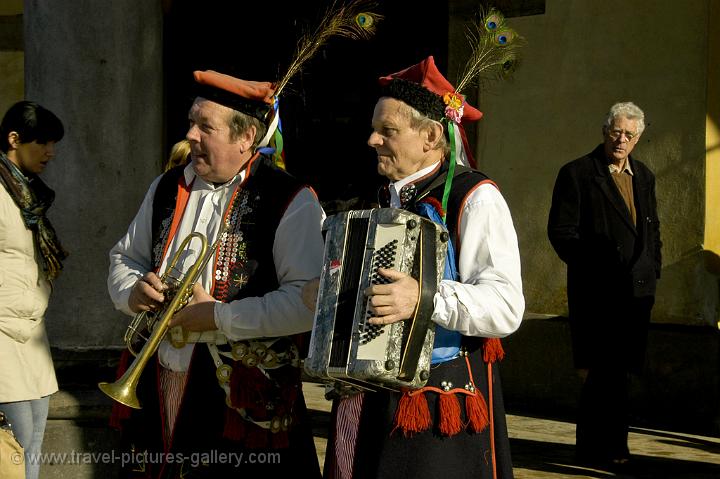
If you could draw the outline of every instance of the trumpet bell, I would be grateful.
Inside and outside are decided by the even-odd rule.
[[[126,331],[125,339],[128,349],[136,357],[123,375],[113,383],[102,382],[98,384],[99,389],[114,400],[129,407],[136,409],[142,409],[136,394],[136,389],[142,373],[148,362],[155,353],[169,329],[169,324],[174,314],[186,304],[192,293],[193,286],[197,281],[205,267],[215,254],[224,234],[224,228],[220,233],[212,248],[208,249],[206,237],[198,232],[194,232],[188,235],[179,246],[177,251],[168,265],[166,272],[161,276],[161,281],[172,284],[172,288],[165,291],[168,300],[165,307],[160,311],[152,314],[145,312],[136,315]],[[190,241],[196,237],[200,243],[199,258],[190,268],[183,277],[181,282],[176,285],[177,280],[168,274],[176,269],[175,268],[182,255],[189,247]]]
[[[136,385],[127,382],[120,380],[112,383],[104,382],[100,382],[98,385],[99,389],[112,399],[122,404],[135,409],[141,409],[142,407],[135,393]]]

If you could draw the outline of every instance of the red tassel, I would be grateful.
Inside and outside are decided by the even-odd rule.
[[[234,408],[244,408],[253,418],[255,410],[259,409],[266,414],[263,397],[266,387],[265,383],[266,379],[257,368],[249,368],[235,362],[230,378],[230,397],[233,408],[227,408],[224,427],[223,436],[231,440],[242,441],[250,447],[264,447],[267,443],[267,436],[264,430],[244,420]],[[263,437],[254,432],[255,429],[259,429]]]
[[[246,422],[235,409],[226,408],[225,417],[225,421],[223,433],[223,437],[230,440],[237,441],[241,440],[246,435]]]
[[[249,448],[264,448],[268,447],[270,431],[248,422],[246,425],[246,436],[244,442],[245,446]]]
[[[109,422],[109,426],[117,430],[122,430],[122,425],[123,421],[128,419],[131,415],[131,408],[116,401],[113,401]],[[121,354],[120,360],[116,372],[116,379],[119,379],[126,371],[129,366],[130,360],[130,351],[125,348]]]
[[[284,449],[289,447],[289,436],[287,432],[281,432],[276,433],[272,434],[272,449]]]
[[[461,416],[459,401],[454,393],[448,393],[446,394],[439,394],[439,429],[441,434],[448,436],[452,436],[460,432],[464,427]]]
[[[488,407],[484,398],[480,392],[476,390],[475,394],[465,396],[466,413],[468,420],[470,430],[475,433],[480,433],[489,425]]]
[[[236,363],[233,367],[230,379],[230,385],[232,405],[238,408],[244,408],[249,410],[253,408],[259,407],[264,410],[263,398],[266,388],[267,379],[258,368],[250,368],[246,367],[241,364]]]
[[[483,347],[483,358],[484,362],[488,363],[492,363],[500,361],[504,358],[505,353],[501,343],[500,339],[496,338],[484,338]]]
[[[394,420],[395,425],[394,429],[401,428],[405,436],[409,436],[415,433],[423,432],[431,426],[431,417],[426,397],[422,391],[418,391],[411,395],[407,392],[403,393],[399,401]]]

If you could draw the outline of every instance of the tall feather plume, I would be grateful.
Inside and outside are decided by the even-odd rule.
[[[284,76],[277,84],[275,90],[276,98],[296,73],[300,71],[305,63],[315,55],[319,48],[325,44],[331,37],[337,36],[355,39],[368,39],[374,34],[377,23],[384,17],[371,11],[375,6],[375,2],[366,0],[352,0],[346,4],[341,1],[335,0],[325,13],[321,22],[313,32],[303,35],[298,42],[297,48],[293,57],[293,61]]]
[[[476,83],[483,78],[496,78],[504,76],[513,69],[517,61],[519,48],[524,44],[524,39],[506,24],[504,16],[498,10],[491,8],[487,13],[481,8],[474,22],[468,30],[466,36],[472,48],[472,53],[466,65],[460,80],[456,88],[456,93],[461,92],[466,87]]]

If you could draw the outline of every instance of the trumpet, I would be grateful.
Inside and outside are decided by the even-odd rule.
[[[218,235],[218,238],[212,248],[208,249],[206,236],[196,232],[190,234],[185,238],[172,258],[161,278],[169,287],[166,291],[166,297],[171,299],[164,308],[156,313],[143,312],[136,315],[128,327],[124,338],[128,348],[135,358],[131,365],[119,379],[113,383],[101,382],[97,385],[101,391],[117,402],[135,409],[142,409],[136,394],[136,389],[141,375],[148,362],[159,346],[169,329],[169,324],[174,314],[185,306],[192,294],[192,288],[199,278],[208,262],[214,255],[226,228],[222,227]],[[176,271],[176,265],[194,237],[198,239],[201,245],[198,258],[181,280],[172,276],[172,271]],[[150,334],[146,339],[143,335],[142,329],[147,329]],[[136,347],[142,340],[146,341],[138,352]],[[173,344],[178,348],[184,344]],[[144,323],[146,327],[140,327]]]

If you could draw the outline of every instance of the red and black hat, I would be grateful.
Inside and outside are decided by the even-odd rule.
[[[474,166],[475,162],[472,156],[464,129],[464,125],[482,118],[482,112],[467,103],[462,95],[458,93],[450,82],[440,73],[435,64],[433,56],[429,56],[417,64],[395,73],[380,78],[381,95],[393,98],[402,101],[433,120],[440,121],[447,120],[455,125],[448,124],[446,130],[449,137],[453,137],[455,148],[452,154],[456,162],[468,166]]]
[[[194,72],[194,77],[197,84],[195,90],[196,96],[204,98],[249,115],[265,123],[270,119],[273,108],[275,91],[273,83],[244,80],[211,70]]]
[[[433,56],[429,56],[417,64],[379,79],[383,95],[401,100],[432,119],[439,121],[445,118],[451,118],[449,109],[457,111],[462,107],[461,119],[462,123],[477,121],[483,116],[482,112],[470,105],[456,92],[454,87],[437,69]],[[451,102],[454,95],[462,104],[453,109]]]

